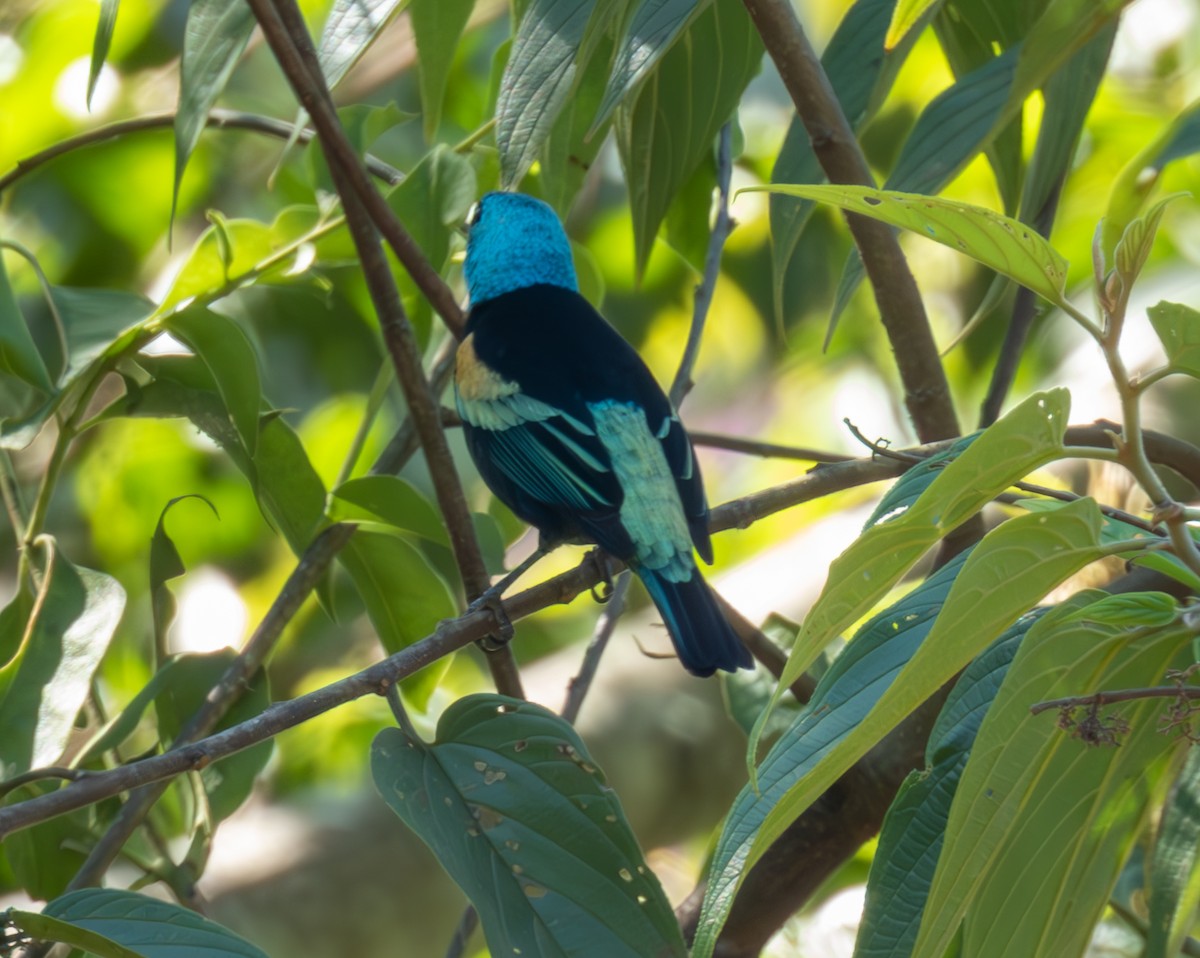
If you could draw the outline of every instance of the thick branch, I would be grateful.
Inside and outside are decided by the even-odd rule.
[[[920,295],[893,231],[884,224],[848,213],[846,219],[874,291],[880,315],[892,346],[905,392],[905,403],[919,438],[924,442],[957,436],[960,432],[948,385]],[[831,183],[877,186],[819,60],[809,42],[789,0],[743,0],[809,134],[812,149]]]

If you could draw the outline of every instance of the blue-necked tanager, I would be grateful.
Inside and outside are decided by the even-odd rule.
[[[712,562],[707,503],[691,442],[670,403],[637,353],[580,294],[567,235],[553,209],[535,198],[515,193],[489,193],[479,202],[469,222],[465,274],[471,304],[465,334],[456,358],[455,397],[470,453],[487,485],[512,511],[538,529],[543,543],[590,541],[627,564],[642,580],[665,622],[683,666],[699,677],[752,665],[749,654],[721,612],[695,561],[694,551]]]

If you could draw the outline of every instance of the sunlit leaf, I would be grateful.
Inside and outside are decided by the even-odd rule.
[[[101,0],[99,16],[95,33],[90,65],[86,97],[86,104],[90,110],[93,95],[107,57],[118,12],[119,0]]]
[[[427,141],[432,141],[439,125],[446,84],[460,38],[475,5],[475,0],[414,0],[410,14],[413,31],[418,52],[419,80],[424,130]]]
[[[433,849],[445,869],[475,904],[491,954],[544,956],[682,958],[687,953],[672,911],[655,876],[649,871],[619,803],[572,726],[540,706],[496,695],[474,695],[458,700],[440,718],[436,743],[428,744],[396,728],[382,730],[372,746],[372,771],[377,788],[388,805]]]
[[[634,231],[635,258],[639,273],[645,268],[655,236],[673,200],[701,162],[712,151],[716,135],[732,115],[749,80],[758,72],[763,50],[760,38],[740,0],[714,0],[687,28],[641,87],[633,100],[622,103],[614,122],[621,161],[627,177]],[[661,105],[670,102],[670,110]]]
[[[1173,958],[1180,953],[1183,943],[1194,923],[1194,918],[1200,905],[1200,749],[1192,747],[1175,781],[1172,792],[1165,807],[1154,845],[1149,870],[1149,911],[1145,958]]]
[[[878,190],[856,186],[804,186],[774,185],[747,189],[772,191],[813,199],[899,227],[907,229],[964,253],[984,265],[1022,284],[1054,304],[1063,302],[1067,263],[1049,244],[1029,226],[982,207],[937,197]]]
[[[884,42],[886,49],[890,50],[895,48],[926,14],[942,0],[898,0]]]
[[[125,947],[128,951],[94,951],[103,958],[125,958],[130,954],[144,958],[266,958],[265,953],[222,926],[189,909],[140,894],[116,889],[85,889],[70,893],[49,903],[40,915],[24,912],[14,913],[17,924],[35,937],[61,941],[91,950],[97,947],[94,935]],[[37,920],[44,918],[53,920],[55,925],[43,926]]]
[[[44,547],[51,557],[45,570],[45,599],[33,609],[18,656],[5,668],[15,670],[0,707],[0,725],[6,732],[0,739],[0,757],[5,777],[54,762],[61,754],[89,690],[92,676],[106,651],[125,606],[125,592],[115,579],[105,574],[73,565],[48,542]]]
[[[1032,716],[1028,707],[1040,701],[1104,689],[1153,684],[1190,644],[1186,630],[1177,626],[1135,629],[1122,622],[1109,622],[1085,608],[1030,630],[980,731],[951,809],[943,855],[935,875],[914,955],[941,956],[966,913],[965,953],[990,957],[1016,953],[1037,958],[1082,953],[1141,823],[1166,786],[1173,758],[1183,757],[1178,745],[1158,734],[1154,717],[1162,704],[1144,700],[1120,709],[1131,729],[1119,748],[1090,748],[1058,727],[1054,713]]]
[[[205,126],[209,111],[222,92],[247,45],[256,21],[250,7],[244,0],[193,0],[188,9],[180,69],[180,91],[175,120],[175,169],[172,208],[177,201],[180,186],[188,160]]]
[[[534,0],[523,15],[501,83],[496,109],[496,140],[500,153],[502,185],[510,187],[516,184],[532,164],[570,93],[574,81],[576,53],[596,0]]]
[[[1191,376],[1200,378],[1200,312],[1187,306],[1163,301],[1148,309],[1148,316],[1166,352],[1168,360],[1172,368]]]
[[[1160,222],[1167,206],[1173,201],[1189,194],[1177,193],[1163,198],[1151,206],[1144,215],[1136,218],[1129,223],[1117,244],[1114,253],[1114,264],[1116,270],[1127,289],[1135,282],[1150,255]]]

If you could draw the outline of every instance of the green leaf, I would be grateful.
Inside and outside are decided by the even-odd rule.
[[[879,190],[856,186],[821,186],[774,185],[746,189],[769,191],[813,199],[917,233],[958,251],[1025,286],[1055,305],[1063,304],[1067,262],[1042,237],[1025,224],[975,205],[928,196]]]
[[[460,38],[475,5],[475,0],[415,0],[409,13],[418,53],[419,82],[425,138],[428,142],[433,139],[439,126],[447,79]]]
[[[219,521],[220,516],[212,502],[202,495],[193,493],[175,497],[168,501],[161,512],[150,545],[149,571],[152,617],[156,649],[161,651],[167,647],[166,632],[175,615],[176,607],[174,597],[166,585],[167,581],[185,574],[186,570],[182,559],[173,541],[165,530],[165,516],[175,504],[185,499],[197,499],[207,504]]]
[[[260,428],[258,445],[253,462],[253,473],[249,473],[260,507],[276,526],[295,554],[301,555],[315,534],[324,514],[325,489],[294,430],[278,414],[265,416]]]
[[[338,560],[349,574],[365,605],[368,615],[385,650],[391,655],[433,632],[440,620],[456,615],[456,606],[447,584],[417,549],[398,535],[360,528],[339,554]],[[428,668],[405,680],[401,686],[416,707],[425,708],[450,660],[446,657],[439,668]]]
[[[749,81],[758,72],[763,50],[760,38],[740,0],[713,0],[682,34],[632,100],[622,103],[615,120],[618,148],[628,184],[634,231],[635,259],[639,274],[645,269],[656,234],[673,201],[703,159],[710,155],[719,129],[731,118]],[[661,103],[671,103],[669,111],[662,108]]]
[[[205,126],[209,111],[223,90],[248,43],[255,21],[251,8],[244,0],[193,0],[188,9],[180,69],[180,91],[175,120],[175,173],[173,187],[172,216],[187,162]]]
[[[132,335],[154,311],[154,304],[143,296],[121,290],[51,286],[49,295],[63,324],[69,354],[64,358],[58,380],[60,388],[64,391],[76,382],[99,358],[110,355],[132,339]]]
[[[34,608],[18,655],[4,670],[14,670],[0,707],[0,725],[6,732],[0,739],[1,778],[55,762],[63,752],[79,711],[87,699],[91,678],[107,649],[124,609],[126,596],[118,582],[108,575],[71,564],[55,550],[45,569],[44,599]]]
[[[1200,379],[1200,312],[1183,305],[1161,301],[1147,311],[1151,323],[1165,349],[1170,366],[1177,371]]]
[[[1185,193],[1175,193],[1163,198],[1156,203],[1142,216],[1136,218],[1129,223],[1117,244],[1114,254],[1115,268],[1126,288],[1132,287],[1150,255],[1160,222],[1168,204],[1182,196],[1190,196]]]
[[[908,510],[948,464],[959,456],[980,434],[976,433],[961,438],[944,450],[910,467],[884,494],[864,526],[864,530],[898,517]]]
[[[2,252],[0,252],[0,373],[8,373],[46,393],[53,392],[53,387],[45,363],[34,342],[17,302],[4,265]]]
[[[436,743],[428,744],[397,729],[383,729],[372,746],[372,771],[377,788],[388,805],[428,844],[477,908],[489,949],[495,955],[668,958],[687,954],[669,902],[647,866],[619,803],[571,726],[541,706],[496,695],[470,695],[453,704],[440,718]]]
[[[154,699],[161,739],[164,743],[173,741],[183,726],[204,703],[208,694],[218,683],[237,655],[229,648],[208,654],[189,654],[177,656],[168,663],[165,677]],[[268,740],[205,766],[199,775],[208,799],[210,814],[215,822],[225,819],[240,807],[249,796],[256,778],[269,760],[274,741]],[[269,684],[265,672],[261,670],[243,687],[242,693],[216,726],[218,731],[255,717],[271,704]],[[229,636],[232,642],[239,637]]]
[[[516,185],[532,164],[570,93],[574,82],[576,54],[596,0],[534,0],[521,19],[502,80],[496,108],[496,142],[500,152],[502,186],[508,188]]]
[[[915,33],[892,52],[885,51],[883,41],[894,6],[894,0],[857,0],[843,18],[821,57],[822,66],[844,113],[856,132],[864,126],[888,91],[915,38]],[[816,203],[773,194],[770,198],[770,211],[775,312],[778,321],[785,316],[789,289],[801,286],[804,272],[795,262],[800,240]],[[792,121],[771,173],[772,183],[807,183],[824,181],[825,174],[812,149],[809,134],[797,116]]]
[[[361,57],[386,26],[408,6],[409,0],[334,0],[323,28],[318,50],[318,59],[329,87],[334,88]]]
[[[262,396],[256,355],[249,338],[239,325],[226,317],[203,308],[190,308],[169,317],[165,327],[195,352],[207,365],[243,446],[252,458],[257,448],[260,410]]]
[[[474,169],[469,160],[443,144],[434,147],[388,195],[388,203],[435,268],[440,269],[445,265],[450,250],[450,236],[462,222],[476,197],[476,181]]]
[[[76,767],[84,766],[106,752],[117,748],[135,732],[143,716],[171,676],[178,659],[172,658],[159,667],[146,685],[126,704],[124,708],[94,735],[80,751],[73,761]]]
[[[330,492],[329,518],[334,521],[362,519],[375,519],[439,543],[448,544],[448,537],[439,513],[429,499],[407,480],[392,475],[370,475],[348,480]]]
[[[595,117],[593,129],[597,130],[651,73],[686,28],[711,4],[714,0],[643,0],[637,6],[620,42],[617,46],[610,77]]]
[[[1175,781],[1165,808],[1155,841],[1149,869],[1149,930],[1144,954],[1145,958],[1171,958],[1179,954],[1200,906],[1200,749],[1192,747]]]
[[[1045,700],[1098,690],[1151,684],[1185,656],[1190,637],[1182,627],[1135,629],[1088,615],[1086,609],[1038,625],[1027,635],[981,728],[952,807],[942,857],[936,870],[914,956],[941,956],[967,913],[964,953],[984,957],[1019,954],[1034,958],[1081,954],[1106,903],[1121,866],[1153,804],[1163,796],[1170,766],[1183,755],[1178,745],[1158,734],[1154,717],[1162,703],[1144,700],[1120,709],[1132,729],[1119,748],[1089,748],[1057,727],[1054,714],[1031,715],[1029,705]]]
[[[101,0],[100,9],[93,45],[86,96],[86,103],[89,110],[98,80],[107,57],[118,12],[119,0]]]
[[[23,585],[0,612],[0,698],[2,698],[7,685],[5,681],[6,668],[16,656],[21,648],[26,626],[34,603],[34,598]]]
[[[942,0],[897,0],[884,42],[885,48],[889,50],[894,49],[935,6],[939,4]]]
[[[116,889],[85,889],[70,893],[49,903],[40,915],[22,912],[13,913],[17,924],[35,937],[47,937],[91,950],[93,946],[81,933],[100,936],[130,951],[94,951],[103,958],[124,958],[129,953],[146,958],[267,958],[264,952],[222,926],[180,906],[135,893]],[[35,919],[54,919],[59,924],[45,936]],[[57,937],[65,931],[73,937]]]
[[[1061,454],[1069,406],[1069,394],[1060,389],[1030,397],[984,432],[947,464],[906,511],[870,528],[832,563],[826,586],[806,618],[779,684],[782,688],[795,680],[827,645],[878,602],[925,551],[1024,475]]]

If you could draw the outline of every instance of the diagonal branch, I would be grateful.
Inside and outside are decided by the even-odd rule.
[[[905,403],[919,438],[924,442],[960,435],[948,385],[920,295],[893,230],[881,223],[848,213],[847,222],[874,290],[875,299],[895,357],[905,392]],[[825,73],[800,24],[790,0],[743,0],[808,132],[814,153],[831,183],[877,186]]]

